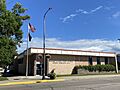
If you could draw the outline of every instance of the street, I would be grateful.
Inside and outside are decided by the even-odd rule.
[[[6,86],[2,86],[1,85],[0,90],[120,90],[120,76],[115,76],[113,77],[100,77],[96,78],[95,76],[95,78],[81,79],[67,80],[63,82],[59,82],[43,83],[32,84],[26,85],[16,85]]]

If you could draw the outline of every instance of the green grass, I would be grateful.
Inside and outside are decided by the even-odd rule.
[[[86,76],[91,74],[67,74],[65,75],[57,75],[57,77],[61,77],[74,76]],[[93,74],[92,73],[92,75],[93,75]]]
[[[7,77],[1,77],[0,75],[0,81],[8,80]]]
[[[95,75],[117,75],[117,73],[100,73],[98,74],[71,74],[61,75],[57,75],[57,77],[61,77],[74,76],[82,76]],[[119,72],[118,74],[120,74]]]

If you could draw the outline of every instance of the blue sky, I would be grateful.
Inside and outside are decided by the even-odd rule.
[[[120,48],[120,45],[117,39],[120,38],[120,4],[119,6],[120,0],[33,0],[35,1],[29,0],[7,0],[7,5],[9,10],[16,2],[20,2],[23,6],[29,10],[25,13],[31,16],[31,18],[29,21],[25,21],[23,27],[22,25],[22,29],[24,33],[23,37],[23,41],[24,41],[20,48],[17,49],[19,53],[26,49],[27,28],[27,25],[30,21],[36,28],[36,32],[32,34],[33,39],[29,46],[32,47],[42,47],[42,41],[43,21],[43,16],[46,11],[50,6],[53,9],[47,14],[46,25],[47,30],[46,39],[46,47],[52,48],[56,48],[77,49],[87,50],[102,51],[110,51],[119,52]]]

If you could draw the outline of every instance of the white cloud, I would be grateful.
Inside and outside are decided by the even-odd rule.
[[[114,8],[114,6],[107,6],[103,8],[106,10],[110,10]]]
[[[120,11],[117,12],[112,15],[113,18],[117,18],[120,17]]]
[[[104,7],[102,6],[100,6],[90,11],[90,13],[93,13],[101,9],[102,8]]]
[[[76,10],[77,13],[88,14],[93,13],[101,9],[102,8],[104,7],[102,6],[100,6],[94,9],[89,11],[84,11],[86,10],[80,9]]]
[[[79,9],[75,11],[78,13],[87,14],[88,14],[90,13],[86,11],[81,9]]]
[[[86,14],[90,14],[95,12],[101,9],[102,8],[104,7],[102,6],[100,6],[90,11],[89,12],[82,9],[75,10],[77,11],[73,14],[71,14],[63,18],[60,18],[60,21],[61,19],[63,23],[65,23],[71,20],[78,15],[80,15],[77,13]]]
[[[103,51],[116,52],[120,52],[120,43],[116,42],[118,41],[106,40],[97,39],[91,40],[83,39],[79,40],[69,41],[64,41],[54,38],[47,38],[46,41],[46,47],[49,48],[56,48],[71,49],[83,50],[98,51]],[[43,39],[39,38],[35,37],[37,38],[33,38],[32,42],[30,43],[30,47],[35,47],[42,48],[42,40]],[[28,43],[24,42],[23,43],[19,49],[18,47],[18,51],[19,53],[26,49],[26,44]]]
[[[77,14],[71,14],[63,18],[60,18],[63,22],[67,22],[68,20],[72,20],[73,17],[77,16]]]

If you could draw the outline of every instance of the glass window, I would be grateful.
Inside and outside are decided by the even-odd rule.
[[[100,57],[97,57],[97,64],[101,64],[100,59]]]
[[[92,57],[90,55],[88,59],[89,65],[93,65]]]
[[[108,64],[108,57],[105,57],[105,64]]]
[[[22,58],[18,60],[18,64],[23,64],[23,58]]]

